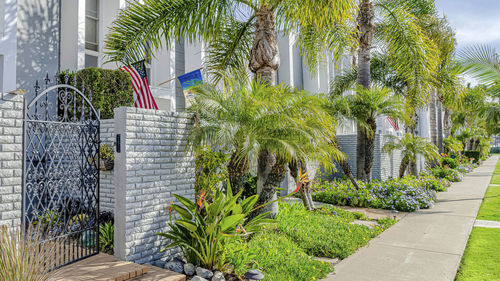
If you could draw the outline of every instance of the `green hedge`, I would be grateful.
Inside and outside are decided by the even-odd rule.
[[[478,163],[480,159],[480,151],[477,151],[468,150],[464,151],[464,156],[469,157],[467,158],[472,158],[474,159],[474,163]]]
[[[115,70],[96,68],[86,68],[76,72],[77,80],[77,87],[81,89],[82,81],[84,81],[85,87],[85,94],[87,97],[91,91],[92,95],[92,103],[96,110],[101,110],[101,119],[110,119],[114,117],[114,108],[122,106],[133,106],[133,89],[130,76],[126,72],[119,70]],[[60,74],[60,83],[65,83],[63,76],[67,75],[68,79],[67,84],[73,84],[75,73],[66,71],[66,72]]]
[[[500,153],[500,147],[492,147],[490,153]]]

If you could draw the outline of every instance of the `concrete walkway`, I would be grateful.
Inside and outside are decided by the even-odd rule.
[[[439,281],[454,280],[463,253],[483,198],[499,156],[495,156],[486,161],[472,172],[466,175],[462,182],[453,184],[446,192],[438,193],[438,201],[434,208],[409,214],[396,224],[371,241],[368,245],[339,263],[335,268],[335,273],[330,274],[324,281],[405,281],[409,280],[422,281]]]

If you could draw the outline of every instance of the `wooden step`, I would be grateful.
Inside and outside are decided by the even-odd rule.
[[[131,262],[118,261],[114,256],[102,253],[98,254],[77,262],[66,266],[56,271],[57,276],[55,280],[66,281],[82,281],[86,280],[105,281],[121,281],[130,280],[148,273],[148,266],[136,264]]]

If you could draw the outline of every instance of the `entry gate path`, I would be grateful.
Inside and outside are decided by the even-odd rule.
[[[487,160],[479,167],[465,176],[462,182],[452,184],[448,191],[439,193],[438,200],[433,208],[419,211],[409,214],[396,224],[371,241],[368,246],[362,248],[335,266],[335,272],[330,274],[324,281],[445,281],[453,281],[458,268],[476,217],[497,162],[499,156],[494,156]]]

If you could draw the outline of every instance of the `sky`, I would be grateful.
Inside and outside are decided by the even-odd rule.
[[[439,12],[447,17],[451,25],[455,29],[457,40],[457,49],[459,50],[465,47],[477,44],[487,44],[496,48],[497,52],[500,52],[500,0],[436,0],[436,4]]]

